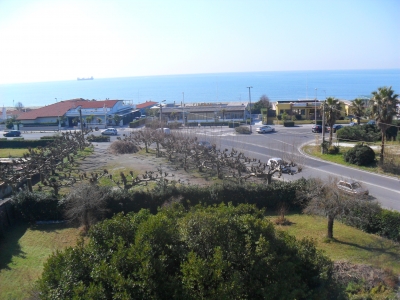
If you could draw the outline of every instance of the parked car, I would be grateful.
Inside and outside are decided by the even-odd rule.
[[[275,168],[277,166],[281,166],[281,169],[283,173],[290,171],[290,167],[286,165],[285,161],[281,158],[279,158],[275,157],[277,158],[272,158],[267,161],[267,166],[270,168]]]
[[[10,130],[10,131],[3,134],[3,136],[8,137],[17,137],[21,136],[21,132],[18,130]]]
[[[275,130],[275,128],[271,126],[267,125],[264,125],[256,129],[256,132],[261,133],[274,132]]]
[[[349,126],[356,126],[359,124],[355,122],[351,122],[350,124],[349,122]]]
[[[118,133],[116,129],[114,128],[108,128],[104,130],[100,133],[103,135],[117,135]]]
[[[376,125],[376,121],[375,120],[371,120],[366,123],[369,125]]]
[[[342,126],[344,125],[338,124],[334,124],[332,128],[333,129],[333,133],[334,133],[338,130],[344,127]]]
[[[199,141],[198,144],[199,147],[202,148],[209,150],[210,150],[214,147],[207,141]]]
[[[312,126],[312,132],[315,133],[322,133],[322,125],[316,125]],[[325,132],[329,132],[330,130],[330,128],[329,127],[325,127]]]
[[[171,133],[170,128],[157,128],[156,131],[164,133],[166,135],[172,134]]]
[[[357,195],[367,195],[369,194],[369,190],[363,187],[359,182],[352,180],[340,180],[337,184],[338,189],[339,189],[347,193]]]

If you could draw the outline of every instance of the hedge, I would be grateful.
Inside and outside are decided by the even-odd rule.
[[[295,123],[294,121],[285,121],[283,125],[285,126],[283,127],[294,127]]]
[[[44,147],[48,145],[53,142],[53,139],[49,139],[31,140],[18,140],[14,139],[12,140],[6,140],[1,142],[1,147],[4,148],[14,148],[18,149],[19,148],[29,148],[29,147],[33,148],[40,147]]]
[[[90,142],[110,142],[110,136],[106,136],[100,135],[101,136],[96,136],[92,134],[87,137],[87,140]]]
[[[140,118],[142,119],[136,120],[134,121],[129,123],[129,127],[132,128],[136,128],[145,124],[146,120],[145,118]]]

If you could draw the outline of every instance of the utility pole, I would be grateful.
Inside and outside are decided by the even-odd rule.
[[[325,152],[325,106],[326,102],[325,100],[322,104],[322,139],[321,154],[324,154]]]
[[[184,127],[185,125],[185,120],[184,116],[185,118],[184,113],[184,92],[182,92],[183,97],[182,100],[183,98],[182,102],[181,107],[182,105],[182,123]]]
[[[317,90],[319,89],[315,88],[316,93],[315,102],[315,125],[317,125],[317,107],[316,109],[317,105],[316,106],[317,99]]]
[[[251,102],[251,93],[250,89],[253,88],[251,85],[250,87],[246,87],[249,89],[249,102],[250,108],[249,106],[250,110],[250,133],[252,133],[252,111],[251,107],[252,109]]]

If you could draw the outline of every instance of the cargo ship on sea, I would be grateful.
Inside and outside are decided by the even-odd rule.
[[[85,78],[79,78],[78,76],[77,80],[79,81],[84,80],[93,80],[94,79],[92,75],[91,77]]]

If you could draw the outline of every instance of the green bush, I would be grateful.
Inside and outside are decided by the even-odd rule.
[[[295,124],[294,121],[285,121],[283,125],[285,126],[283,127],[294,127]]]
[[[26,190],[20,192],[12,197],[12,203],[14,210],[17,214],[17,218],[27,222],[43,221],[56,220],[63,220],[63,205],[59,203],[58,199],[53,195],[41,192],[30,192]]]
[[[339,130],[337,132],[337,137],[339,141],[356,141],[373,142],[380,141],[381,139],[381,134],[379,128],[376,126],[366,124],[368,125],[350,126],[345,126]]]
[[[11,140],[2,141],[1,146],[3,148],[17,148],[15,149],[24,148],[29,148],[44,147],[48,145],[54,141],[49,139],[37,140],[16,140],[15,138]]]
[[[330,146],[328,149],[328,154],[338,154],[340,151],[340,147],[338,146]]]
[[[240,122],[231,122],[228,124],[229,128],[233,128],[238,127],[241,125]]]
[[[87,136],[87,140],[90,142],[110,142],[110,136],[106,136],[100,135],[101,136],[96,136],[92,134]]]
[[[197,206],[188,211],[178,204],[171,207],[162,209],[154,216],[144,209],[135,214],[119,214],[112,219],[95,225],[90,231],[88,242],[54,253],[45,264],[42,275],[37,284],[42,299],[239,299],[327,299],[328,295],[334,298],[329,289],[334,286],[332,282],[333,263],[321,252],[317,250],[313,241],[306,239],[300,240],[275,230],[273,224],[265,218],[264,213],[249,205],[241,205],[237,207],[230,205],[220,205],[216,207]]]
[[[143,125],[146,123],[146,119],[144,118],[140,118],[142,119],[136,120],[134,121],[129,123],[129,127],[131,128],[135,128]]]
[[[354,164],[361,166],[366,166],[371,164],[376,161],[375,160],[375,152],[369,146],[362,144],[358,144],[344,154],[344,160],[349,163]]]

